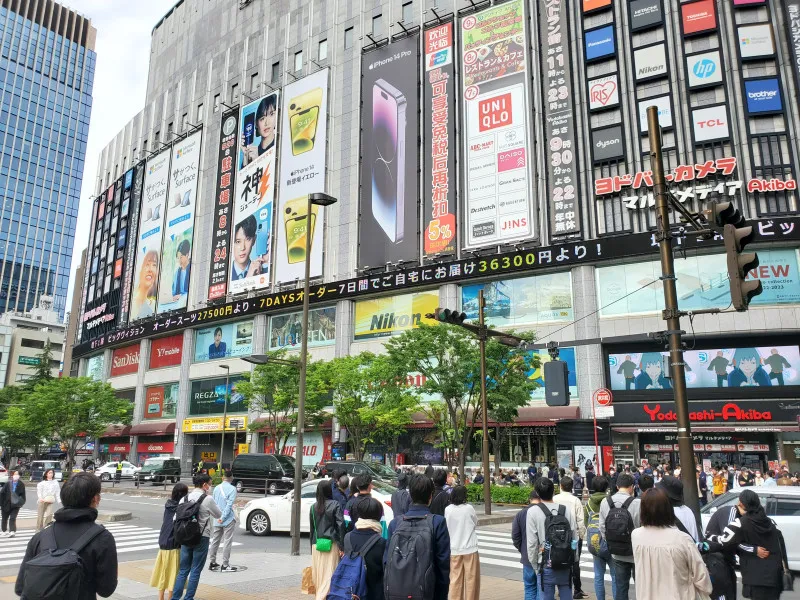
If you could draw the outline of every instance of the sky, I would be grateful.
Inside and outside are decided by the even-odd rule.
[[[90,19],[97,30],[96,50],[97,58],[93,92],[93,101],[82,186],[80,207],[74,245],[66,307],[70,308],[76,268],[79,264],[81,252],[87,246],[94,184],[100,152],[136,113],[144,108],[148,71],[149,50],[152,28],[174,4],[176,0],[59,0],[65,5]]]

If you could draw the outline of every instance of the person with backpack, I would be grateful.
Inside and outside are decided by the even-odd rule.
[[[392,493],[391,500],[391,506],[395,516],[401,516],[406,513],[411,503],[410,495],[407,488],[408,482],[408,477],[405,472],[401,472],[398,476],[398,483],[397,490]]]
[[[601,503],[599,525],[601,534],[612,556],[612,568],[616,582],[615,585],[614,600],[628,600],[630,581],[635,575],[633,549],[631,541],[631,533],[640,525],[639,516],[640,499],[634,498],[633,493],[633,478],[628,474],[624,473],[618,476],[617,483],[618,491]]]
[[[197,587],[207,557],[212,527],[212,520],[220,518],[222,513],[212,498],[208,498],[208,493],[211,487],[211,477],[206,473],[201,472],[193,477],[194,490],[182,499],[176,508],[174,527],[175,542],[180,545],[180,568],[173,587],[172,600],[180,600],[185,588],[186,594],[183,600],[194,600]]]
[[[451,502],[445,509],[445,518],[450,539],[450,577],[449,600],[478,600],[480,596],[480,566],[478,553],[477,532],[478,519],[473,506],[466,502],[467,496],[467,488],[460,485],[452,489]]]
[[[0,537],[8,537],[13,538],[16,534],[16,522],[17,516],[21,508],[25,505],[26,499],[26,491],[24,483],[22,482],[18,471],[12,471],[11,475],[5,485],[0,490],[0,512],[2,516],[2,533],[0,533]]]
[[[101,525],[95,523],[98,515],[97,508],[100,502],[101,488],[100,479],[92,473],[82,472],[71,475],[61,489],[62,508],[55,512],[53,524],[34,535],[27,544],[26,550],[15,584],[15,593],[24,598],[40,600],[95,600],[98,595],[104,598],[110,597],[116,589],[118,581],[118,566],[116,544],[113,535]],[[59,556],[50,552],[57,549],[64,551]]]
[[[448,490],[447,485],[448,473],[443,469],[437,469],[433,476],[434,490],[433,498],[430,504],[430,513],[444,517],[446,507],[451,503],[451,496]]]
[[[575,518],[578,536],[577,555],[581,556],[583,540],[586,534],[585,520],[585,513],[583,505],[580,499],[572,494],[573,479],[565,476],[560,482],[560,493],[554,496],[553,501],[557,504],[565,506],[568,512],[572,512]],[[572,569],[572,576],[573,596],[574,600],[579,600],[590,597],[582,589],[580,567],[579,562],[574,562]]]
[[[232,473],[226,469],[223,473],[223,481],[213,489],[213,499],[221,512],[221,516],[214,520],[209,548],[210,563],[209,570],[219,570],[223,573],[237,572],[237,568],[230,565],[230,557],[236,521],[233,507],[238,494],[236,489],[232,484]],[[222,565],[217,564],[216,560],[219,544],[223,543],[223,550]]]
[[[534,565],[532,565],[528,557],[527,542],[527,513],[533,505],[537,504],[541,501],[534,488],[529,495],[529,505],[518,512],[512,523],[512,542],[514,546],[521,555],[520,561],[523,566],[523,574],[524,600],[538,600],[538,592],[536,571]]]
[[[312,559],[312,577],[316,591],[315,600],[326,600],[332,577],[338,565],[344,546],[345,526],[343,513],[340,503],[333,499],[331,480],[325,480],[318,484],[316,492],[316,502],[310,507],[309,521],[311,525],[310,534],[310,539]]]
[[[421,600],[447,600],[450,578],[450,540],[446,521],[443,516],[432,514],[429,508],[434,492],[434,485],[431,479],[423,475],[413,475],[408,484],[412,503],[407,513],[394,519],[389,526],[389,539],[384,558],[384,597],[388,600],[403,599],[411,597]],[[417,566],[424,565],[424,569]]]
[[[170,497],[165,504],[159,538],[159,550],[150,581],[150,586],[159,590],[159,600],[169,597],[179,571],[180,561],[180,545],[176,544],[174,537],[174,522],[176,510],[179,503],[188,493],[188,486],[184,483],[178,481],[174,486]]]
[[[662,489],[657,487],[646,492],[641,499],[640,508],[641,526],[632,532],[631,537],[637,574],[636,589],[637,600],[695,600],[699,597],[708,596],[712,591],[712,583],[705,565],[692,539],[673,525],[675,519],[670,499]]]
[[[605,600],[605,575],[607,566],[611,577],[612,597],[616,596],[616,580],[611,555],[603,538],[600,530],[599,523],[601,505],[607,497],[608,481],[605,476],[598,476],[593,479],[593,491],[585,507],[586,539],[589,550],[593,558],[594,574],[594,587],[597,600]]]
[[[567,599],[572,597],[570,585],[573,563],[579,559],[577,553],[578,535],[574,512],[553,501],[554,483],[548,478],[540,478],[534,488],[540,499],[539,504],[528,510],[526,517],[526,527],[528,558],[532,565],[538,565],[539,580],[543,600],[554,600],[556,588],[560,598]]]
[[[387,542],[382,536],[382,521],[384,513],[382,504],[374,498],[367,496],[358,501],[359,518],[355,524],[355,529],[344,536],[344,555],[336,568],[331,580],[330,590],[326,600],[352,600],[355,596],[361,600],[383,600],[384,596],[383,588],[384,570],[383,558]]]

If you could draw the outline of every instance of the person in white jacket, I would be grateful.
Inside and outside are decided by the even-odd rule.
[[[460,485],[453,488],[451,494],[451,503],[446,507],[444,516],[446,521],[451,544],[450,559],[450,579],[448,600],[480,600],[480,568],[477,538],[477,516],[472,505],[466,503],[467,491],[465,486]]]
[[[567,512],[574,513],[577,530],[578,538],[577,556],[580,556],[582,549],[582,542],[586,534],[585,518],[583,505],[580,499],[572,494],[573,486],[573,478],[565,476],[560,480],[560,493],[553,497],[553,502],[557,504],[563,505],[567,508]],[[581,583],[580,562],[575,562],[572,570],[573,598],[576,600],[590,597],[582,589]]]
[[[55,504],[61,502],[60,493],[60,486],[59,482],[55,480],[55,471],[52,469],[47,469],[43,475],[42,481],[37,484],[37,519],[36,530],[37,532],[49,525],[52,520],[55,506]]]

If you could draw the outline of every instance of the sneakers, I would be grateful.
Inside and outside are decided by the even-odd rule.
[[[231,573],[236,572],[238,571],[237,567],[232,566],[228,565],[224,565],[220,570],[220,572],[225,573]]]
[[[9,532],[7,536],[7,537],[12,538],[16,537],[15,536],[15,532]]]
[[[4,538],[8,537],[8,532],[2,531],[4,532],[0,532],[0,538]]]
[[[215,562],[211,562],[209,565],[209,570],[214,571],[219,569],[220,567],[220,565],[219,564]]]
[[[589,594],[586,593],[582,591],[578,591],[574,593],[574,600],[579,600],[587,598],[589,598]]]

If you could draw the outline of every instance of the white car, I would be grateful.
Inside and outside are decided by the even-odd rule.
[[[800,571],[800,487],[781,486],[769,487],[760,486],[747,488],[758,494],[768,517],[772,519],[782,533],[787,546],[788,564],[789,568],[794,571]],[[701,509],[701,518],[704,532],[712,515],[718,510],[726,510],[736,506],[741,490],[735,490],[726,493]]]
[[[95,474],[100,477],[102,481],[109,481],[115,478],[116,472],[117,462],[112,461],[95,470]],[[128,461],[122,461],[122,478],[132,478],[141,469]]]
[[[274,531],[279,532],[289,532],[291,524],[291,510],[293,494],[291,491],[281,496],[269,496],[249,501],[239,513],[239,527],[258,536],[265,536]],[[326,480],[321,479],[302,483],[301,494],[301,517],[300,530],[302,534],[310,532],[309,517],[310,508],[316,501],[317,484]],[[371,495],[382,503],[384,508],[384,517],[388,524],[393,518],[393,513],[391,507],[391,495],[396,489],[387,484],[374,481]]]

